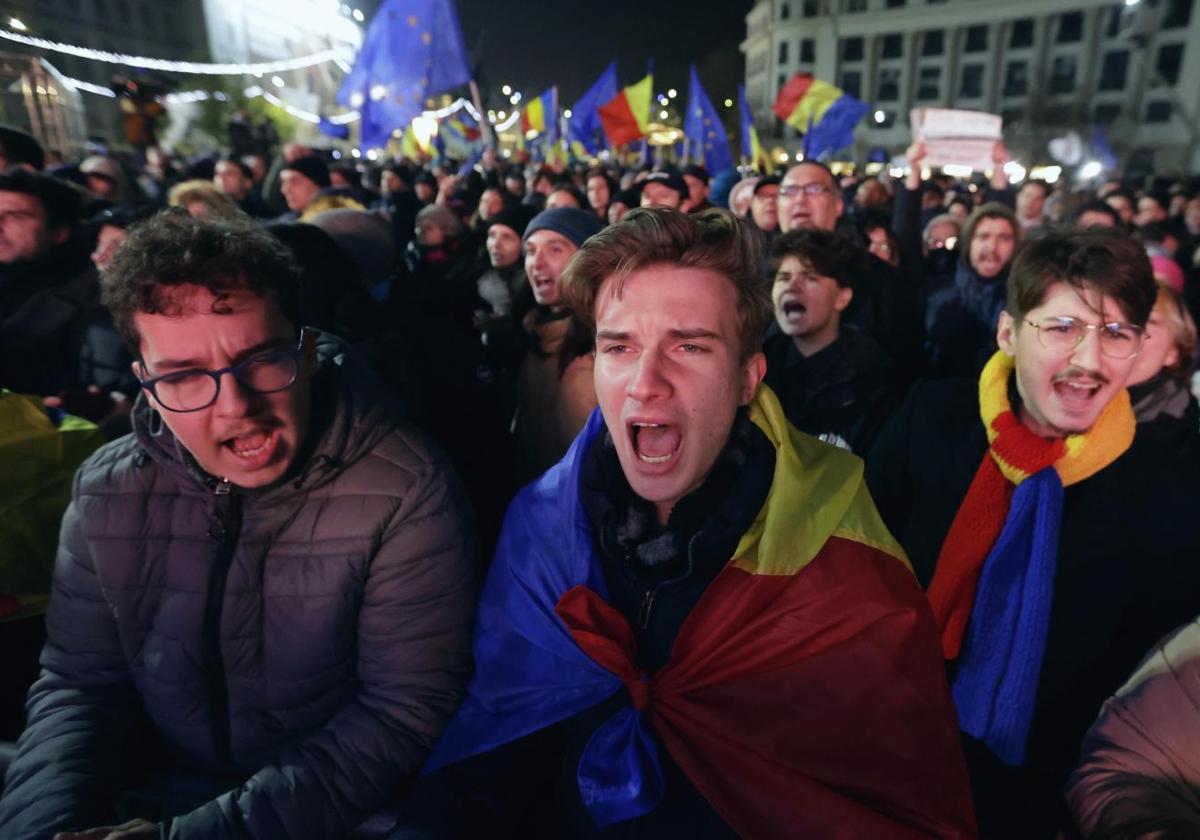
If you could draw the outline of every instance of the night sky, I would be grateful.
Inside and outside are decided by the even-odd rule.
[[[536,96],[548,87],[557,83],[561,108],[569,108],[614,58],[618,60],[618,75],[621,85],[632,84],[644,75],[648,59],[654,60],[656,94],[674,86],[682,99],[686,97],[689,61],[697,64],[702,83],[719,109],[723,99],[736,97],[736,86],[744,80],[744,60],[737,47],[746,35],[745,16],[753,6],[753,0],[598,0],[594,2],[529,0],[456,0],[466,45],[475,58],[482,38],[482,85],[492,92],[491,108],[509,108],[509,102],[500,99],[500,86],[508,83],[528,97]]]

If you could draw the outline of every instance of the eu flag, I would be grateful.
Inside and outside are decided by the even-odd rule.
[[[569,139],[580,144],[586,152],[593,155],[598,152],[597,135],[604,130],[597,109],[615,98],[619,91],[615,60],[606,69],[588,91],[572,106],[568,132]]]
[[[719,116],[701,83],[693,64],[690,69],[690,82],[686,116],[684,122],[684,135],[690,140],[692,153],[701,157],[705,166],[712,175],[734,168],[734,164],[727,134]]]
[[[393,130],[402,129],[422,112],[425,100],[430,94],[448,90],[468,82],[471,76],[468,57],[453,0],[385,0],[372,20],[354,65],[338,92],[337,102],[358,109],[361,114],[361,142],[364,147],[384,146]]]

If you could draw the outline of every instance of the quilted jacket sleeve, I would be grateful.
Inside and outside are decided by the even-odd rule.
[[[1069,783],[1068,798],[1073,814],[1085,838],[1126,838],[1150,836],[1164,840],[1200,837],[1200,624],[1191,622],[1156,647],[1126,684],[1105,705],[1084,743],[1082,762]]]
[[[87,499],[79,500],[77,476],[74,499],[64,516],[53,578],[51,601],[47,618],[48,640],[41,657],[42,674],[29,693],[27,726],[19,741],[17,757],[9,769],[0,808],[0,836],[10,840],[51,836],[56,830],[89,828],[114,822],[113,806],[125,775],[123,765],[141,716],[138,696],[132,685],[110,608],[104,597],[82,533]]]
[[[472,625],[477,589],[475,555],[470,518],[458,482],[440,457],[424,461],[382,539],[366,580],[358,622],[357,669],[359,692],[321,729],[283,753],[275,764],[263,768],[243,785],[162,826],[165,838],[327,838],[345,836],[415,775],[462,696],[470,666]]]

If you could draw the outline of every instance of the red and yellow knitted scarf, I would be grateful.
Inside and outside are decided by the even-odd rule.
[[[1064,487],[1084,480],[1110,464],[1128,449],[1134,438],[1136,423],[1127,391],[1122,390],[1103,410],[1093,427],[1085,433],[1050,439],[1042,438],[1029,429],[1013,412],[1008,399],[1008,384],[1015,364],[1012,358],[999,350],[983,369],[979,385],[981,415],[990,445],[957,513],[941,549],[928,596],[941,636],[945,659],[957,659],[969,620],[979,579],[985,561],[1005,524],[1015,487],[1030,476],[1053,464]]]

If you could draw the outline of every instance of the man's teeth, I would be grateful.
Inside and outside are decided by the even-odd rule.
[[[642,462],[650,464],[657,464],[664,463],[672,459],[676,453],[672,451],[662,455],[656,456],[647,455],[637,446],[636,433],[635,434],[634,448],[637,456]],[[664,428],[666,424],[642,423],[632,423],[634,429],[653,429]]]

